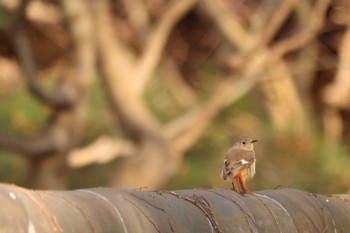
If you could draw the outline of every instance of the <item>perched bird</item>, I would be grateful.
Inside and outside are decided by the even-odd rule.
[[[226,181],[231,181],[232,189],[236,188],[235,189],[239,194],[244,194],[249,192],[245,182],[253,178],[255,174],[255,168],[256,160],[253,145],[257,140],[245,136],[240,138],[239,140],[235,142],[231,148],[227,151],[222,170],[221,177]],[[233,184],[235,180],[235,185]]]

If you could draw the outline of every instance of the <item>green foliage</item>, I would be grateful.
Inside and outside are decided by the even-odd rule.
[[[186,189],[200,187],[207,188],[212,187],[214,181],[220,178],[219,176],[222,163],[221,158],[223,157],[223,153],[217,152],[220,151],[219,144],[212,140],[212,135],[205,134],[201,141],[195,145],[186,155],[184,163],[178,175],[167,185],[166,189]]]
[[[72,170],[70,174],[69,185],[68,183],[68,188],[71,189],[94,187],[107,187],[112,183],[111,179],[114,177],[115,173],[115,169],[117,161],[113,161],[107,164],[96,165],[98,164],[95,164],[91,165],[81,168]]]
[[[0,154],[0,176],[1,182],[12,183],[14,183],[18,185],[25,186],[27,181],[26,179],[27,175],[27,161],[22,157],[18,155],[1,151]]]
[[[9,14],[8,10],[6,9],[0,4],[0,30],[2,30],[6,28],[7,27],[8,27],[9,22],[9,18],[8,14]]]
[[[43,126],[49,114],[49,109],[46,108],[35,99],[26,91],[24,87],[20,87],[0,96],[0,124],[1,128],[13,133],[15,132],[28,133],[28,134],[34,132]]]
[[[87,116],[85,126],[85,132],[84,136],[82,140],[82,144],[89,143],[97,137],[102,134],[120,134],[120,130],[117,125],[118,119],[113,119],[113,115],[110,112],[107,100],[101,82],[98,80],[92,87],[90,91],[87,106]]]

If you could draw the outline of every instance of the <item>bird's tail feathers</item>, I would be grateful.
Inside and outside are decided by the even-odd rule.
[[[227,180],[227,173],[225,172],[225,168],[223,168],[221,172],[219,177],[223,179],[223,180]]]

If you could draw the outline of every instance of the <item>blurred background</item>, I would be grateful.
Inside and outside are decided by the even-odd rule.
[[[222,181],[219,176],[226,151],[238,135],[248,135],[260,141],[254,145],[257,156],[257,176],[248,184],[251,190],[282,188],[296,188],[319,193],[350,193],[350,5],[348,0],[262,0],[69,0],[0,0],[0,181],[14,183],[25,187],[47,189],[71,189],[104,186],[153,189],[230,188],[230,184]]]

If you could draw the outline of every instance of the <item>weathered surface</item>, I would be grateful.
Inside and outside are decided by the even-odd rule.
[[[31,232],[63,232],[67,233],[74,232],[96,233],[105,232],[124,232],[128,233],[147,232],[182,232],[270,232],[350,232],[350,204],[348,195],[317,195],[297,190],[289,189],[272,190],[255,192],[241,196],[230,190],[203,189],[156,192],[106,188],[85,189],[72,191],[49,191],[29,190],[14,185],[0,184],[0,224],[1,232],[14,233]]]

